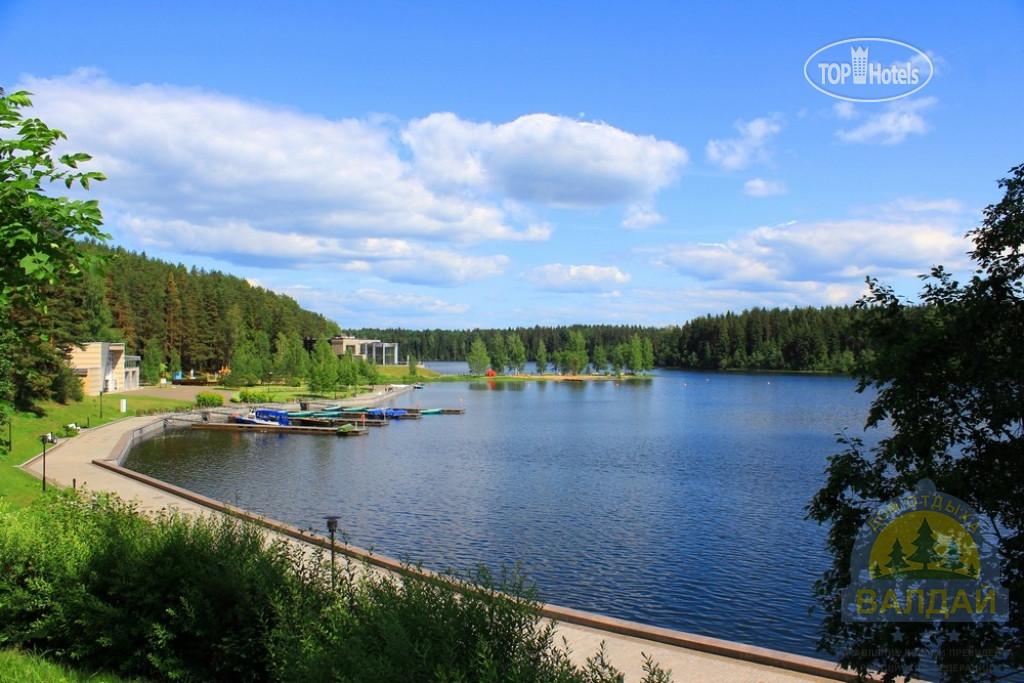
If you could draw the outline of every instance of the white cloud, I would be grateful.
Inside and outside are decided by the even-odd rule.
[[[957,214],[963,211],[963,205],[961,201],[950,198],[942,199],[924,200],[906,197],[898,199],[892,202],[887,208],[897,211],[916,212],[927,212]]]
[[[364,308],[377,310],[404,311],[426,311],[432,313],[461,314],[466,312],[469,307],[463,303],[453,304],[430,296],[412,295],[401,293],[390,293],[372,289],[361,289],[353,292],[352,299],[360,301]]]
[[[744,193],[751,196],[760,197],[779,195],[785,194],[787,191],[785,183],[778,181],[770,181],[760,178],[755,178],[746,182],[744,186]]]
[[[840,101],[833,104],[833,110],[838,117],[845,120],[850,120],[855,119],[859,115],[853,102],[847,101]]]
[[[736,170],[746,168],[752,164],[765,162],[770,158],[766,147],[773,137],[782,130],[783,120],[781,115],[774,114],[767,117],[756,118],[748,122],[738,121],[733,125],[740,133],[740,137],[721,140],[713,139],[707,143],[706,152],[709,162],[726,170]]]
[[[937,100],[933,96],[914,100],[898,100],[888,104],[882,112],[872,115],[863,123],[855,128],[836,131],[837,137],[844,142],[892,145],[900,143],[909,135],[923,135],[928,132],[929,127],[921,112],[935,104]]]
[[[557,207],[590,208],[624,204],[647,200],[675,180],[679,169],[689,159],[686,151],[673,143],[630,133],[605,124],[587,122],[546,114],[527,115],[505,124],[479,124],[463,121],[450,113],[439,113],[411,122],[403,134],[403,139],[413,152],[417,168],[422,171],[425,182],[432,187],[449,188],[461,186],[478,187],[501,193],[515,200]]]
[[[364,272],[397,282],[458,283],[505,272],[509,258],[486,251],[494,242],[539,242],[549,240],[554,228],[531,209],[546,206],[577,208],[633,207],[625,222],[634,227],[657,220],[653,195],[672,182],[687,159],[687,152],[673,143],[603,125],[536,113],[502,124],[466,122],[451,114],[436,114],[405,124],[383,116],[334,120],[193,88],[118,84],[93,71],[81,71],[56,79],[27,78],[20,86],[34,93],[35,115],[68,133],[73,149],[94,154],[93,166],[109,177],[91,193],[104,207],[110,231],[136,240],[129,248],[158,244],[181,253],[201,254],[230,263],[302,268],[325,263],[343,270]]]
[[[642,229],[663,222],[664,218],[658,213],[648,206],[634,205],[627,210],[626,218],[622,221],[621,225],[628,229]]]
[[[606,291],[628,283],[631,278],[616,267],[605,267],[593,265],[566,265],[558,263],[537,267],[525,273],[521,276],[539,289],[547,291],[576,292],[589,292]]]
[[[961,228],[950,220],[915,220],[915,216],[904,214],[901,220],[885,218],[790,223],[746,231],[721,244],[674,244],[647,250],[653,263],[717,288],[742,286],[751,289],[802,291],[807,288],[820,293],[826,286],[841,291],[858,287],[866,275],[884,278],[917,276],[939,262],[955,268],[964,266],[969,245],[963,238]]]

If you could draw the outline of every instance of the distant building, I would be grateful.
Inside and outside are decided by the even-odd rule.
[[[378,365],[399,365],[399,344],[367,339],[360,339],[354,336],[344,335],[343,336],[333,337],[330,341],[332,350],[336,355],[341,356],[350,353],[368,362],[373,362]]]
[[[140,356],[126,355],[124,342],[88,342],[80,349],[76,347],[72,349],[70,363],[76,375],[82,379],[84,395],[95,396],[101,393],[130,391],[139,388],[140,384],[139,366]]]

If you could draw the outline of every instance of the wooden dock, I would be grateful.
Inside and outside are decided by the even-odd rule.
[[[417,416],[437,414],[450,415],[457,415],[465,414],[466,410],[463,406],[459,408],[446,408],[440,409],[418,408],[404,408],[409,414],[413,414]]]
[[[336,427],[344,425],[351,425],[359,427],[381,427],[389,425],[389,421],[385,419],[362,419],[358,417],[352,417],[347,414],[341,414],[344,416],[334,417],[324,417],[320,418],[306,417],[289,418],[290,422],[298,426],[329,427]]]
[[[369,428],[354,428],[350,430],[344,430],[334,427],[262,424],[249,424],[228,422],[224,423],[206,422],[196,422],[191,425],[192,429],[224,431],[231,431],[265,433],[311,434],[333,436],[360,436],[369,434]]]

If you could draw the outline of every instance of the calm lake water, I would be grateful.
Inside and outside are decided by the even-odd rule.
[[[859,436],[870,402],[848,378],[780,375],[708,374],[660,370],[654,380],[631,382],[436,383],[394,399],[393,406],[466,407],[466,413],[394,422],[361,438],[207,432],[177,434],[140,444],[125,463],[128,467],[272,518],[323,532],[325,515],[337,514],[350,542],[384,555],[415,560],[436,569],[520,563],[545,601],[646,623],[813,656],[819,614],[809,615],[812,584],[829,562],[822,548],[825,530],[804,519],[804,507],[822,483],[826,456],[837,450],[836,434],[845,428]]]

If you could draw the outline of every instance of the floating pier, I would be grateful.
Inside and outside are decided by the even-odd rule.
[[[458,415],[465,414],[466,410],[464,407],[456,408],[407,408],[405,409],[409,414],[418,416],[427,415]]]
[[[340,427],[262,424],[250,424],[230,422],[223,423],[197,422],[191,425],[191,429],[267,433],[310,434],[332,436],[361,436],[369,433],[369,429],[347,425]]]

